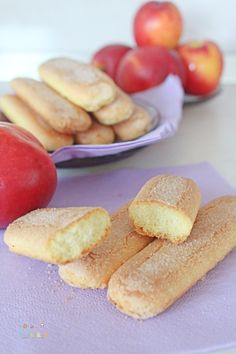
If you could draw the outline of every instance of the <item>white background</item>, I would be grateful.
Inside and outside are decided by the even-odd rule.
[[[39,61],[52,53],[72,53],[81,57],[88,57],[94,50],[107,43],[117,42],[133,44],[132,25],[132,20],[136,10],[145,1],[141,0],[69,0],[65,1],[55,0],[0,0],[0,80],[6,80],[18,73],[23,74],[31,74]],[[175,2],[182,12],[185,22],[183,40],[190,39],[202,39],[209,38],[218,42],[229,58],[228,53],[236,53],[236,0],[176,0]],[[31,55],[25,56],[25,52]]]

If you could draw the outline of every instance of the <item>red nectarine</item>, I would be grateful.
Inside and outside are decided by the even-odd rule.
[[[10,222],[34,209],[47,206],[55,191],[57,182],[56,168],[51,158],[38,140],[27,131],[22,128],[10,123],[0,122],[0,228],[6,227]]]
[[[122,59],[118,68],[116,78],[116,82],[122,89],[128,93],[132,93],[142,91],[151,87],[156,86],[163,82],[168,74],[168,67],[167,63],[168,57],[168,51],[164,48],[156,46],[151,46],[149,47],[136,48],[129,51]]]
[[[105,72],[114,80],[115,80],[116,73],[119,63],[122,58],[131,48],[129,46],[121,44],[112,44],[103,47],[94,54],[91,61],[95,66],[99,68]]]
[[[178,9],[174,4],[170,2],[150,1],[141,7],[136,14],[134,21],[134,34],[136,42],[139,46],[152,45],[158,45],[169,48],[173,48],[176,47],[182,32],[183,23],[181,14]]]
[[[179,76],[183,86],[185,85],[186,79],[186,69],[183,61],[179,54],[179,53],[174,50],[169,50],[168,63],[168,70],[169,74],[173,74]]]
[[[190,42],[183,44],[179,46],[178,51],[184,62],[186,69],[186,75],[185,92],[194,95],[207,95],[213,92],[217,88],[222,73],[223,67],[223,55],[220,49],[214,42],[210,41],[198,42],[200,41],[190,41]]]

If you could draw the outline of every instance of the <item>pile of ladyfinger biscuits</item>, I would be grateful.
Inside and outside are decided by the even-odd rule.
[[[110,144],[116,141],[124,141],[136,139],[149,131],[151,127],[151,115],[142,107],[134,103],[131,97],[118,88],[111,78],[102,71],[91,65],[67,58],[54,58],[42,64],[39,68],[39,74],[42,82],[28,78],[17,78],[11,81],[11,86],[15,93],[14,95],[5,95],[0,98],[0,108],[10,121],[26,129],[38,138],[47,151],[53,151],[61,147],[74,144]]]
[[[83,288],[107,288],[108,300],[124,313],[138,319],[147,319],[161,313],[178,299],[231,251],[236,245],[236,196],[225,196],[217,198],[199,209],[201,194],[199,188],[193,180],[173,175],[159,175],[147,181],[131,202],[123,206],[110,216],[106,210],[100,207],[50,208],[36,210],[18,219],[8,226],[3,239],[12,252],[59,265],[59,275],[64,281],[72,286]]]

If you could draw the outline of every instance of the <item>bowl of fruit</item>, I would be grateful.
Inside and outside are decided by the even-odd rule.
[[[195,102],[207,99],[219,91],[219,84],[223,68],[223,55],[217,44],[210,40],[201,41],[197,40],[182,43],[183,19],[179,9],[171,2],[150,1],[146,3],[137,10],[133,20],[134,46],[120,43],[105,45],[93,54],[89,63],[84,63],[76,58],[53,58],[41,64],[39,70],[40,81],[29,78],[16,78],[10,82],[13,92],[6,94],[0,98],[0,105],[5,119],[26,129],[36,136],[49,153],[56,164],[63,167],[88,166],[114,161],[128,156],[141,148],[172,136],[177,131],[182,115],[183,102]]]

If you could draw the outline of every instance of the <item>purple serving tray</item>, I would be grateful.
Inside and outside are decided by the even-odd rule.
[[[201,281],[190,290],[177,302],[162,314],[146,321],[138,321],[128,317],[116,310],[106,299],[106,290],[84,290],[70,287],[61,281],[57,272],[57,267],[35,260],[10,253],[2,240],[3,230],[0,234],[0,257],[1,261],[0,276],[0,354],[158,354],[200,353],[236,345],[236,251],[231,252],[226,258]],[[59,207],[88,205],[105,207],[111,212],[132,198],[146,180],[155,175],[164,173],[180,175],[194,179],[202,189],[203,204],[215,197],[225,194],[235,194],[235,190],[208,164],[204,164],[165,168],[117,170],[103,174],[60,178],[57,190],[50,206]]]

